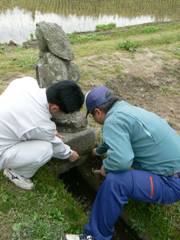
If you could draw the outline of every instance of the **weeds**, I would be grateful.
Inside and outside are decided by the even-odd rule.
[[[0,46],[0,55],[3,55],[5,52],[5,47],[4,46]]]
[[[29,70],[33,68],[35,69],[36,61],[37,59],[31,56],[31,57],[23,59],[24,58],[20,59],[14,58],[12,62],[10,63],[13,65],[15,65],[22,69],[26,69],[26,70],[30,69]]]
[[[85,222],[85,216],[80,205],[74,200],[70,194],[68,194],[62,182],[56,179],[55,172],[49,171],[48,166],[44,166],[38,173],[38,179],[34,178],[35,190],[28,192],[18,189],[9,182],[0,174],[1,187],[0,196],[1,200],[0,205],[0,219],[3,229],[8,229],[9,237],[5,237],[6,232],[1,232],[1,236],[5,235],[1,239],[22,240],[36,239],[53,240],[60,239],[61,234],[64,232],[80,232],[82,227]]]
[[[12,227],[13,229],[12,239],[14,240],[27,239],[33,239],[56,240],[61,239],[61,238],[63,234],[67,229],[62,223],[55,222],[52,224],[48,223],[50,222],[46,220],[48,219],[37,218],[36,220],[30,219],[28,216],[26,220],[26,217],[23,222],[15,223],[14,223]]]
[[[139,43],[134,41],[126,40],[127,41],[120,42],[118,45],[118,49],[122,49],[126,50],[130,52],[135,52],[136,51],[138,46],[139,46]]]
[[[91,41],[100,41],[104,40],[104,36],[95,34],[96,33],[84,34],[80,34],[82,35],[75,33],[71,34],[69,34],[69,37],[68,35],[70,41],[72,44],[77,43],[85,43]]]
[[[110,24],[105,24],[97,25],[96,27],[96,31],[104,31],[111,30],[116,28],[116,24],[114,23],[108,23]]]
[[[130,224],[141,236],[145,233],[151,233],[152,240],[153,239],[157,240],[161,240],[180,239],[178,238],[172,238],[173,233],[176,237],[176,233],[171,232],[171,228],[168,226],[172,226],[174,220],[174,224],[178,224],[178,211],[179,207],[178,203],[171,205],[171,207],[167,206],[164,206],[155,204],[155,205],[151,204],[135,202],[131,200],[130,200],[128,205],[126,207],[129,213],[130,219]],[[177,214],[176,219],[175,217],[171,215],[172,216],[168,216],[170,209],[176,212]],[[148,219],[147,217],[148,214]],[[175,219],[172,218],[174,217]],[[178,232],[177,235],[178,237]]]
[[[160,28],[156,26],[148,26],[144,27],[141,31],[141,33],[152,33],[156,32],[160,30]]]
[[[171,50],[171,51],[176,57],[180,59],[180,47],[177,47]]]

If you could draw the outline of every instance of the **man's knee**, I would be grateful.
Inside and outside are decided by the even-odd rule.
[[[122,192],[126,194],[129,194],[131,192],[132,188],[132,179],[131,172],[129,171],[124,172],[108,173],[105,180],[105,184],[112,188],[112,187],[115,188],[119,189]]]
[[[52,158],[53,154],[53,147],[51,143],[50,142],[42,141],[42,142],[39,147],[39,158],[36,159],[37,162],[46,162]]]

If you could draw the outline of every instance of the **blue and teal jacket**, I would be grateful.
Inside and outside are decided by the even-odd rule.
[[[117,101],[107,113],[103,127],[103,144],[97,147],[96,152],[99,155],[107,153],[107,157],[103,161],[103,165],[106,171],[106,172],[113,171],[127,170],[132,167],[134,168],[152,172],[159,175],[170,176],[180,171],[180,136],[170,127],[166,121],[155,114],[144,109],[132,105],[124,101]]]

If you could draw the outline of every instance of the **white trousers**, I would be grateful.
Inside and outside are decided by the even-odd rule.
[[[27,141],[21,142],[6,150],[1,157],[0,161],[2,161],[2,169],[8,168],[13,170],[14,171],[18,174],[23,176],[27,178],[31,178],[41,166],[42,166],[46,163],[54,156],[58,157],[58,147],[62,147],[57,145],[59,144],[54,145],[51,143],[46,141],[36,140],[30,140],[32,141]]]

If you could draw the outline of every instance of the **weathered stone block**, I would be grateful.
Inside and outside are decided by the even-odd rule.
[[[65,160],[54,159],[48,163],[52,167],[58,168],[58,174],[63,173],[67,171],[71,168],[78,166],[87,161],[91,152],[91,151],[95,146],[95,133],[94,129],[90,128],[87,128],[86,130],[74,133],[65,133],[63,137],[64,137],[64,142],[69,145],[70,145],[72,149],[77,151],[79,153],[80,157],[81,158],[77,161],[73,163],[68,160],[69,159]]]
[[[49,52],[47,52],[39,59],[37,67],[37,78],[41,87],[47,87],[53,83],[62,80],[68,80],[68,70],[66,65],[63,60],[60,59],[55,56]]]
[[[74,59],[74,55],[72,51],[71,52],[70,44],[64,32],[60,26],[53,23],[41,22],[37,24],[36,25],[36,36],[39,41],[38,40],[39,47],[41,52],[50,52],[56,56],[63,59],[68,60],[70,61]]]
[[[40,87],[47,87],[53,83],[58,81],[65,80],[71,80],[78,81],[80,78],[80,72],[78,66],[72,62],[74,56],[72,50],[71,52],[70,44],[64,32],[61,27],[56,24],[44,22],[37,23],[36,34],[40,51],[40,58],[37,65],[36,70],[36,74]]]
[[[59,132],[64,132],[69,133],[78,132],[86,129],[87,125],[87,120],[84,115],[80,112],[74,112],[76,113],[69,114],[57,113],[55,116],[54,121],[56,124],[57,128]]]

